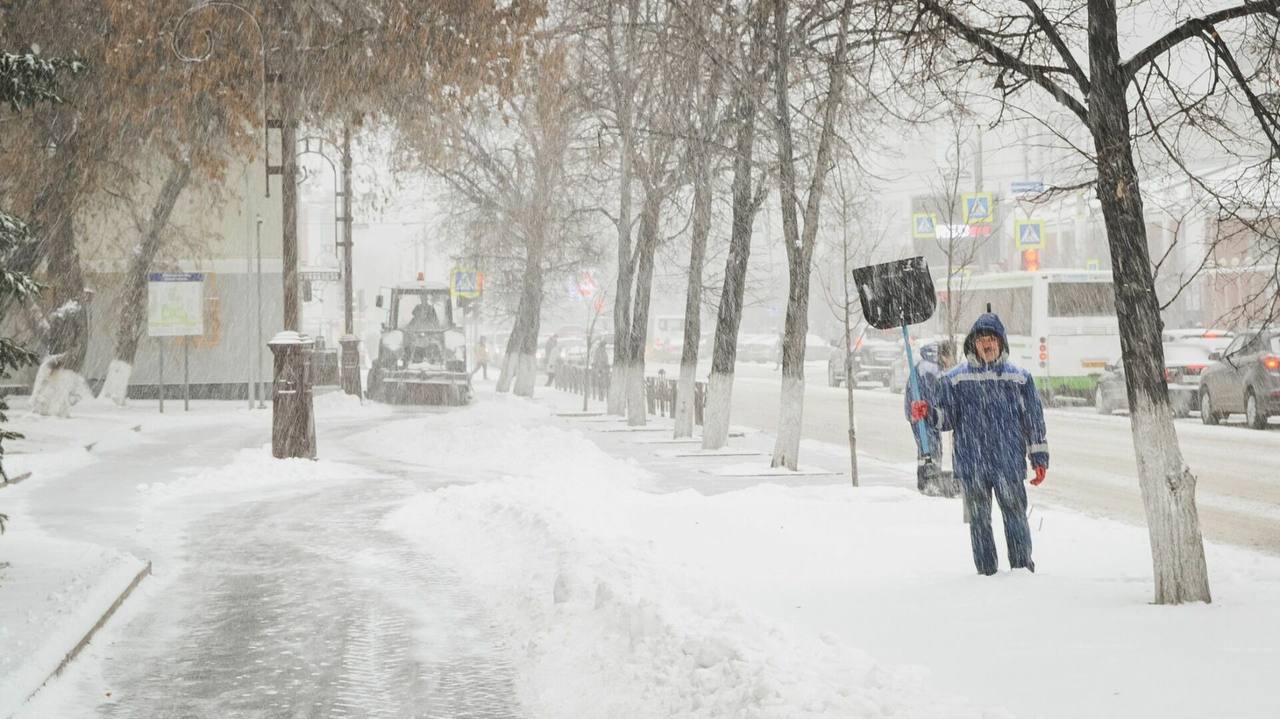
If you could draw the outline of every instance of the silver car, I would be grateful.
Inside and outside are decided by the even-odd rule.
[[[1191,411],[1199,406],[1199,391],[1202,374],[1210,364],[1210,350],[1200,343],[1164,343],[1165,375],[1171,406],[1176,417],[1188,417]],[[1125,372],[1122,360],[1117,358],[1114,363],[1108,364],[1099,379],[1095,391],[1095,410],[1101,414],[1110,414],[1116,410],[1125,410],[1129,409],[1125,380]]]

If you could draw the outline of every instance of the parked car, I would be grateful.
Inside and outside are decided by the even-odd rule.
[[[742,361],[763,362],[776,362],[778,337],[767,334],[746,334],[739,336],[737,358]]]
[[[558,366],[562,364],[571,365],[586,366],[587,350],[585,337],[560,337],[554,352],[554,356],[551,360],[551,365]]]
[[[1231,331],[1209,328],[1182,328],[1180,329],[1165,329],[1162,333],[1162,341],[1166,343],[1193,344],[1201,345],[1209,351],[1223,351],[1235,337],[1235,333]]]
[[[901,340],[889,340],[868,334],[864,334],[856,341],[852,354],[852,361],[855,383],[865,381],[874,381],[887,385],[891,382],[894,362],[901,353]],[[839,386],[845,379],[845,366],[843,354],[838,347],[829,353],[828,362],[828,381],[830,386]]]
[[[1188,417],[1191,411],[1199,406],[1199,390],[1204,370],[1208,367],[1211,352],[1201,344],[1178,342],[1164,343],[1165,375],[1171,406],[1176,417]],[[1123,362],[1118,359],[1106,366],[1096,385],[1094,401],[1096,411],[1101,414],[1110,414],[1118,409],[1129,410]]]
[[[1244,413],[1247,425],[1257,429],[1265,428],[1269,415],[1280,414],[1280,329],[1250,330],[1239,332],[1223,352],[1210,354],[1212,363],[1203,373],[1199,398],[1202,422],[1214,425],[1232,413]]]

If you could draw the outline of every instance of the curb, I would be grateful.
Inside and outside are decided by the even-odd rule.
[[[64,657],[52,673],[47,676],[23,702],[28,702],[33,698],[51,681],[60,675],[67,667],[88,645],[98,630],[102,628],[145,577],[151,574],[152,566],[151,561],[146,561],[145,565],[137,574],[129,584],[88,631]]]

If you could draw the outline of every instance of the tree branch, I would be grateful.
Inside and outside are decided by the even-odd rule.
[[[1072,76],[1076,81],[1082,93],[1086,96],[1090,93],[1091,83],[1071,51],[1056,28],[1035,0],[1022,0],[1023,4],[1031,11],[1037,23],[1058,52]]]
[[[1016,57],[990,40],[989,38],[945,8],[936,0],[920,0],[922,6],[981,52],[988,56],[995,65],[1017,73],[1038,85],[1084,122],[1088,123],[1088,113],[1082,102],[1057,83],[1041,68],[1037,68]],[[1273,4],[1279,0],[1270,0]]]
[[[1188,19],[1184,23],[1151,44],[1122,64],[1122,73],[1126,83],[1132,80],[1143,67],[1182,42],[1209,30],[1210,26],[1225,21],[1262,13],[1267,13],[1280,16],[1280,0],[1257,0],[1244,3],[1238,6],[1217,11],[1201,17]]]

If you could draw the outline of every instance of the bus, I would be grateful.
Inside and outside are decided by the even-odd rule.
[[[679,360],[682,354],[684,330],[684,315],[659,315],[654,318],[653,331],[650,335],[650,344],[648,356],[655,360],[664,361]]]
[[[947,314],[954,301],[957,312],[956,333],[963,335],[988,305],[998,314],[1007,330],[1010,360],[1032,374],[1041,393],[1047,397],[1072,397],[1091,401],[1100,373],[1120,356],[1119,332],[1111,273],[1106,271],[1040,270],[1032,272],[1006,272],[953,278],[953,299],[946,296],[945,281],[937,281],[939,305],[935,318],[944,334]]]

